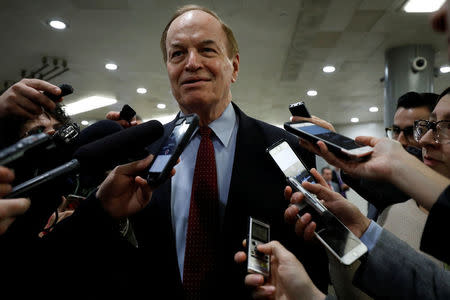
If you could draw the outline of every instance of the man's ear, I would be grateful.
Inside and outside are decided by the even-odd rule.
[[[232,60],[233,69],[232,80],[233,83],[237,81],[238,74],[239,70],[239,54],[236,54]]]

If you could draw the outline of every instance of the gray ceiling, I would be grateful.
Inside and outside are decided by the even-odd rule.
[[[289,118],[288,104],[300,99],[305,100],[311,113],[337,124],[349,123],[350,117],[357,116],[361,122],[381,121],[383,117],[383,85],[380,81],[384,71],[384,51],[391,47],[410,44],[431,44],[435,50],[436,67],[447,62],[445,37],[431,31],[428,14],[406,14],[401,9],[404,0],[306,0],[302,1],[274,0],[202,0],[194,3],[212,8],[233,28],[240,47],[240,70],[238,82],[232,86],[233,99],[247,114],[274,124],[281,124]],[[31,70],[39,68],[43,56],[65,59],[70,70],[50,82],[57,84],[69,82],[77,92],[65,99],[66,104],[90,95],[112,96],[119,100],[118,104],[74,116],[76,120],[101,120],[109,110],[118,110],[127,102],[145,119],[175,113],[178,107],[170,92],[170,88],[159,47],[160,34],[176,7],[193,2],[169,0],[162,1],[138,0],[18,0],[12,1],[0,0],[1,55],[0,82],[20,79],[21,69]],[[59,18],[67,22],[69,27],[64,31],[53,30],[45,23],[51,18]],[[450,73],[435,78],[435,91],[439,92],[449,85]],[[332,63],[338,69],[332,74],[322,73],[322,66]],[[107,71],[103,66],[111,61],[120,65],[116,72]],[[142,86],[150,91],[144,95],[137,95],[136,88]],[[317,89],[317,97],[305,96],[308,89]],[[368,108],[374,105],[381,107],[378,113],[369,113]],[[161,110],[156,108],[156,103],[165,103],[168,108]]]

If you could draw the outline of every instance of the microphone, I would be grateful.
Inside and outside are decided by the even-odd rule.
[[[92,170],[97,171],[105,171],[117,165],[116,160],[120,160],[135,154],[140,151],[146,146],[154,142],[163,135],[164,129],[160,122],[153,120],[125,129],[80,147],[75,153],[71,161],[14,187],[12,191],[4,198],[13,198],[22,197],[28,192],[43,184],[48,182],[63,175],[69,174],[80,169],[84,172]]]
[[[48,134],[44,133],[38,133],[40,134],[35,134],[24,138],[12,145],[1,150],[0,153],[0,165],[5,165],[16,160],[17,159],[25,155],[27,151],[41,145],[46,144],[52,139]]]

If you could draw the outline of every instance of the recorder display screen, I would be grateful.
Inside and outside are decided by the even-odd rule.
[[[262,242],[267,242],[268,240],[268,229],[265,227],[253,222],[252,225],[252,239],[255,239]]]
[[[292,123],[290,126],[294,128],[327,141],[340,147],[349,150],[358,148],[362,147],[354,141],[354,140],[321,127],[309,122],[303,122],[301,123]]]

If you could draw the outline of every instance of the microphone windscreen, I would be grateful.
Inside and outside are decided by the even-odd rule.
[[[163,135],[164,129],[161,123],[155,120],[151,120],[142,124],[125,129],[80,147],[75,153],[73,157],[79,160],[83,169],[102,170],[106,170],[115,167],[120,161],[143,151],[145,147],[156,141],[158,139]]]
[[[116,122],[111,120],[100,120],[86,128],[81,131],[77,140],[75,143],[75,150],[85,145],[98,140],[107,136],[118,132],[124,129],[122,126]]]

